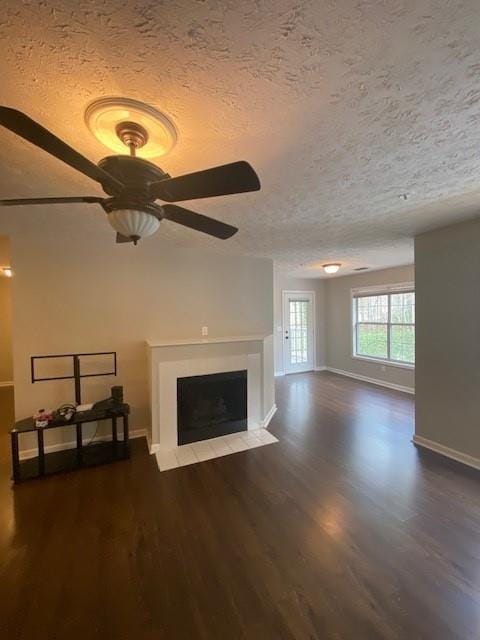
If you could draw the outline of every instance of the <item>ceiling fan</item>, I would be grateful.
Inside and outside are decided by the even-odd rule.
[[[25,114],[12,108],[0,106],[0,125],[54,156],[68,165],[99,183],[108,197],[84,196],[35,198],[0,200],[0,206],[31,205],[76,203],[99,204],[107,214],[110,224],[117,232],[117,243],[132,242],[136,245],[139,240],[156,232],[161,220],[165,219],[221,239],[226,239],[234,235],[238,228],[174,204],[156,204],[157,199],[167,203],[260,190],[260,183],[257,175],[249,163],[240,161],[176,177],[172,177],[154,164],[136,156],[136,150],[145,145],[148,139],[148,131],[137,122],[120,122],[116,127],[116,134],[129,150],[130,155],[115,155],[104,158],[96,165]]]

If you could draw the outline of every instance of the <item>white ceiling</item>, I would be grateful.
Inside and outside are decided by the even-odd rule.
[[[268,256],[279,262],[280,267],[299,275],[320,276],[318,265],[331,260],[345,263],[339,275],[361,266],[380,268],[413,262],[413,237],[416,233],[475,215],[480,209],[480,3],[476,0],[444,2],[421,0],[319,0],[167,1],[95,0],[83,2],[3,0],[0,21],[2,71],[0,102],[24,110],[95,161],[109,153],[89,135],[83,121],[84,108],[93,98],[118,94],[152,103],[172,116],[181,138],[173,152],[158,163],[172,175],[240,159],[250,160],[261,176],[261,192],[193,202],[190,207],[240,226],[240,234],[223,243],[165,222],[152,241]],[[0,197],[98,194],[98,186],[2,129],[0,133]],[[97,234],[111,233],[104,216],[76,207],[15,214],[70,229],[72,235],[88,224],[92,243]],[[0,219],[13,215],[15,210],[3,210]],[[409,193],[407,202],[398,196]]]

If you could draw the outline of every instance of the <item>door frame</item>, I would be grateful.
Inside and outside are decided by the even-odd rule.
[[[286,361],[287,355],[287,350],[285,347],[285,341],[286,319],[285,315],[286,299],[288,295],[307,295],[311,296],[312,302],[312,330],[313,338],[312,367],[308,366],[303,369],[291,373],[297,373],[316,370],[316,298],[314,290],[282,290],[282,355],[283,375],[290,375],[287,371]]]

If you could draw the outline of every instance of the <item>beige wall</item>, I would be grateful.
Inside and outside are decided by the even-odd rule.
[[[417,358],[416,379],[416,435],[474,458],[480,461],[480,433],[479,426],[480,404],[480,342],[479,338],[480,316],[480,219],[425,233],[416,238],[415,246],[417,306],[416,312]]]
[[[13,379],[12,340],[11,329],[11,279],[0,276],[0,383],[11,382]]]
[[[274,343],[275,371],[278,376],[284,372],[283,355],[283,320],[282,293],[284,290],[295,291],[315,291],[316,308],[315,310],[316,320],[316,367],[325,366],[325,307],[324,282],[319,279],[303,279],[290,277],[275,269],[274,276]]]
[[[29,357],[34,354],[113,350],[118,352],[119,378],[94,378],[84,383],[86,402],[106,396],[112,384],[124,384],[126,400],[133,406],[132,428],[146,428],[148,419],[148,383],[145,341],[200,336],[202,326],[209,326],[209,336],[271,334],[273,325],[273,266],[271,260],[218,255],[204,251],[166,248],[152,238],[136,247],[115,245],[112,234],[98,237],[93,247],[84,234],[61,243],[54,233],[41,233],[38,229],[35,234],[18,234],[11,238],[15,276],[13,286],[14,355],[17,418],[27,416],[40,407],[53,407],[72,399],[72,381],[30,384]]]
[[[385,364],[367,362],[352,357],[352,334],[351,288],[414,281],[414,266],[406,266],[351,276],[333,278],[325,280],[326,292],[325,299],[326,321],[326,361],[328,367],[371,378],[403,387],[414,388],[415,371]]]
[[[0,383],[11,382],[13,379],[12,337],[11,332],[11,279],[4,277],[0,274]],[[6,266],[10,266],[10,254],[9,239],[4,236],[0,236],[0,267]]]

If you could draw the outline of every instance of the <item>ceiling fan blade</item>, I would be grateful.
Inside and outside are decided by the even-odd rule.
[[[260,190],[259,178],[250,164],[244,161],[236,162],[173,178],[169,178],[150,184],[150,190],[152,195],[167,202],[172,202],[232,194]]]
[[[234,235],[239,230],[237,228],[204,215],[199,214],[179,206],[167,204],[162,206],[165,219],[221,239],[227,239]]]
[[[0,200],[0,206],[35,205],[59,204],[64,203],[102,203],[105,199],[100,197],[78,196],[80,197],[57,197],[35,198],[12,199]]]
[[[120,192],[125,186],[114,177],[80,154],[42,126],[20,111],[8,107],[0,106],[0,124],[4,127],[52,155],[78,171],[107,187],[115,193]]]
[[[116,243],[128,243],[133,242],[133,240],[119,233],[117,233],[116,236]]]

